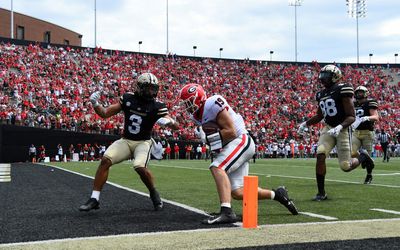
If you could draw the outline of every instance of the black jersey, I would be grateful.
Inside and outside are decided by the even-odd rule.
[[[168,114],[168,110],[165,104],[161,102],[154,100],[149,101],[139,98],[132,93],[125,93],[120,99],[120,103],[123,111],[125,115],[124,132],[123,137],[127,139],[134,140],[149,140],[151,137],[153,127],[156,122],[159,118],[163,117]]]
[[[336,84],[328,89],[324,89],[318,92],[316,96],[316,99],[320,108],[321,108],[324,118],[325,123],[333,127],[335,127],[340,124],[345,120],[345,114],[344,107],[342,101],[342,97],[353,97],[354,93],[353,87],[349,84]]]
[[[376,100],[372,99],[368,99],[367,101],[361,104],[356,101],[354,104],[355,108],[356,116],[360,118],[366,116],[371,116],[370,109],[378,109],[378,104]],[[374,121],[364,121],[366,122],[362,122],[357,128],[357,130],[368,130],[373,131],[374,129]]]

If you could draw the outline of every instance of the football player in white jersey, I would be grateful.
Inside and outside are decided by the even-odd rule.
[[[179,97],[183,106],[198,126],[202,126],[205,133],[203,136],[212,151],[216,152],[214,159],[210,166],[210,170],[215,181],[221,205],[220,213],[203,220],[203,224],[212,224],[233,223],[237,221],[236,216],[231,207],[231,198],[239,200],[243,199],[243,190],[244,176],[248,175],[249,169],[249,161],[255,153],[255,146],[254,142],[247,131],[242,116],[234,111],[227,102],[221,95],[214,95],[208,98],[202,86],[197,84],[187,84],[181,89]],[[258,189],[258,199],[273,199],[278,201],[282,204],[294,215],[299,214],[295,205],[289,198],[285,187],[278,187],[276,190]]]

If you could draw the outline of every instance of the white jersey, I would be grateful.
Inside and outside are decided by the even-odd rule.
[[[216,122],[217,116],[222,110],[226,109],[228,112],[233,122],[238,136],[242,134],[246,134],[247,132],[244,121],[241,115],[237,113],[232,109],[224,98],[220,95],[213,95],[207,99],[204,105],[204,108],[202,117],[201,124],[204,124],[211,121],[212,122]]]
[[[244,187],[244,176],[248,175],[249,169],[249,161],[255,153],[255,146],[254,142],[246,130],[244,121],[241,115],[240,115],[233,110],[222,96],[218,95],[215,95],[210,97],[205,101],[203,113],[201,117],[201,121],[195,120],[200,126],[208,122],[216,122],[218,114],[223,110],[227,110],[229,115],[233,122],[236,131],[237,137],[222,147],[222,150],[218,151],[214,157],[213,161],[210,165],[210,168],[215,167],[226,172],[230,181],[231,191]]]

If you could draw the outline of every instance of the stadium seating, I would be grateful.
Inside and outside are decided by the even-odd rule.
[[[127,91],[132,91],[132,83],[137,75],[145,71],[149,71],[157,75],[163,84],[159,98],[166,101],[172,116],[180,115],[181,111],[175,98],[180,87],[189,82],[202,84],[209,95],[213,93],[219,93],[225,96],[233,108],[243,115],[259,144],[270,144],[275,141],[304,140],[296,132],[298,124],[315,111],[315,93],[320,87],[317,78],[320,67],[316,61],[308,64],[274,63],[243,60],[217,60],[205,58],[199,59],[185,57],[152,55],[136,53],[124,53],[116,51],[110,55],[99,48],[93,51],[89,48],[73,49],[50,46],[43,48],[38,45],[18,46],[1,43],[0,50],[0,122],[25,126],[108,134],[120,134],[123,128],[123,115],[119,114],[109,119],[99,119],[89,104],[88,97],[94,91],[101,89],[104,94],[101,100],[103,104],[108,105],[117,101],[119,96]],[[392,83],[399,74],[399,69],[388,69],[378,66],[371,68],[356,68],[346,65],[339,65],[343,71],[346,80],[355,86],[365,85],[379,102],[381,118],[378,126],[392,133],[400,124],[400,83]],[[180,139],[194,139],[193,124],[187,122],[178,133],[156,127],[156,131],[160,137]],[[319,126],[314,126],[309,134],[309,144],[317,139]],[[100,79],[99,83],[93,82],[94,76]]]

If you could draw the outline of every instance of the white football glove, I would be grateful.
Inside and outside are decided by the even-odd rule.
[[[206,143],[206,137],[205,133],[202,128],[203,127],[200,126],[196,127],[194,132],[197,137],[204,143]]]
[[[306,122],[305,120],[304,122],[303,122],[299,125],[298,132],[299,134],[303,134],[305,131],[307,127]]]
[[[92,102],[93,107],[96,107],[100,105],[98,101],[100,98],[100,93],[99,91],[95,91],[97,92],[92,93],[89,99],[90,99],[91,104]]]
[[[354,122],[353,122],[351,126],[354,130],[355,129],[362,123],[366,121],[369,121],[369,117],[367,116],[361,117],[361,118],[356,116],[356,118]]]
[[[361,122],[361,123],[367,121],[371,120],[369,118],[369,116],[365,116],[360,118]]]
[[[351,125],[352,129],[356,129],[361,123],[362,122],[360,117],[357,117],[356,115],[355,120]]]
[[[164,117],[161,117],[161,118],[157,120],[157,124],[159,124],[161,126],[166,126],[172,123],[172,120],[168,118]]]
[[[327,131],[328,134],[332,136],[337,137],[342,129],[343,129],[343,126],[341,125],[339,125]]]

